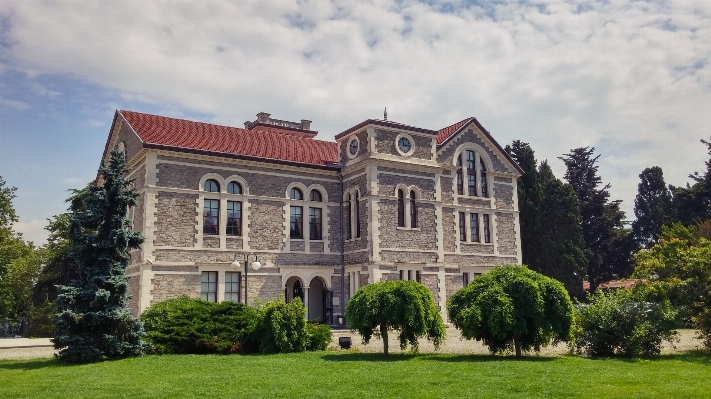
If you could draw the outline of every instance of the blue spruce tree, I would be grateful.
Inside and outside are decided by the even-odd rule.
[[[116,147],[112,150],[108,167],[103,162],[99,170],[103,183],[91,186],[72,199],[69,236],[70,240],[70,255],[77,269],[76,277],[68,286],[59,286],[57,302],[59,310],[56,320],[55,348],[59,350],[58,359],[67,362],[87,362],[144,355],[147,345],[140,339],[145,335],[141,322],[134,318],[126,306],[128,299],[128,281],[124,273],[129,261],[129,249],[138,249],[143,242],[141,235],[131,229],[127,216],[128,208],[137,204],[138,191],[132,186],[133,180],[125,178],[128,170],[124,153]]]

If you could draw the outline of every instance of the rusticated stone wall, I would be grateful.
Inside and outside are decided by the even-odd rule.
[[[435,184],[434,180],[425,178],[408,177],[383,173],[378,173],[378,193],[381,195],[396,196],[395,189],[398,184],[403,184],[407,186],[417,186],[421,193],[421,197],[417,199],[434,200],[435,198]],[[408,193],[404,193],[406,198],[409,198],[409,191]]]
[[[449,298],[455,293],[459,290],[463,288],[463,278],[462,274],[445,274],[446,294],[447,298]]]
[[[453,208],[442,208],[442,219],[443,239],[444,251],[449,252],[454,252],[456,249],[456,243],[457,233],[455,223],[455,217]]]
[[[397,143],[395,142],[399,133],[380,129],[376,129],[376,151],[380,153],[395,155],[400,155],[396,148]],[[415,158],[429,160],[433,158],[432,149],[432,141],[435,137],[434,134],[432,138],[419,136],[420,135],[410,134],[413,140],[414,152],[410,157]]]
[[[200,284],[201,278],[200,274],[155,274],[151,281],[153,298],[151,305],[158,302],[184,295],[195,298],[200,298]]]
[[[494,246],[492,245],[481,244],[471,243],[460,243],[461,252],[464,253],[492,254],[494,254]]]
[[[402,262],[431,263],[437,262],[438,257],[437,253],[431,252],[421,252],[411,251],[407,252],[403,251],[388,251],[384,250],[380,252],[382,261],[387,263]]]
[[[162,246],[193,247],[197,231],[196,227],[197,221],[196,203],[198,196],[195,194],[173,193],[160,192],[157,196],[156,211],[156,228],[154,246]]]
[[[437,223],[434,204],[418,203],[418,227],[415,229],[398,229],[397,224],[397,201],[381,199],[379,203],[380,245],[381,248],[394,248],[424,250],[437,250]]]
[[[513,188],[511,185],[503,184],[494,184],[494,192],[495,204],[497,209],[506,210],[514,210]]]
[[[468,255],[446,254],[444,255],[446,265],[447,264],[465,266],[492,266],[500,264],[517,264],[518,262],[516,257],[503,257],[497,256],[475,255]]]
[[[453,165],[452,161],[454,154],[459,146],[464,143],[474,143],[485,149],[488,156],[491,160],[495,171],[509,173],[514,171],[509,170],[504,164],[479,137],[478,135],[484,135],[477,130],[476,134],[472,128],[467,130],[467,131],[460,133],[447,144],[445,150],[438,155],[438,162],[449,165]]]
[[[441,310],[439,303],[440,303],[439,280],[438,275],[434,274],[427,274],[423,273],[421,276],[421,283],[430,291],[433,296],[434,302],[437,308]]]
[[[499,254],[517,256],[516,240],[516,236],[514,227],[515,223],[514,215],[510,213],[504,213],[496,212],[497,232],[497,242]]]
[[[284,233],[283,229],[285,217],[283,207],[283,202],[278,201],[256,200],[250,200],[250,211],[247,215],[250,230],[249,237],[249,247],[255,250],[281,250],[283,245]]]
[[[282,280],[280,275],[248,275],[247,286],[248,302],[252,303],[257,299],[264,301],[268,301],[279,297],[280,294],[283,294]]]
[[[219,236],[215,235],[204,235],[203,238],[203,248],[219,248],[220,246],[220,240]]]
[[[140,276],[136,276],[128,277],[128,292],[129,296],[128,307],[132,313],[134,317],[138,316],[140,311],[139,306],[140,284]]]

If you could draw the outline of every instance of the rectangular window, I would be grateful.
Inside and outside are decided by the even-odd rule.
[[[242,208],[242,203],[238,201],[227,201],[227,217],[226,235],[232,235],[241,236]]]
[[[416,271],[415,273],[416,277],[415,275],[416,282],[421,283],[421,275],[420,271]]]
[[[404,275],[404,271],[402,270],[399,271],[400,280],[403,280]]]
[[[479,235],[479,231],[478,214],[473,212],[470,216],[471,242],[479,242],[480,240]]]
[[[491,241],[490,234],[490,230],[489,215],[484,213],[483,218],[484,239],[485,244],[486,243],[490,243]]]
[[[463,185],[463,170],[459,169],[456,174],[457,184],[457,192],[460,196],[464,194]]]
[[[299,206],[291,206],[290,211],[290,239],[303,239],[303,208]]]
[[[463,274],[462,272],[463,282],[463,287],[466,287],[469,283],[469,274],[465,272]]]
[[[217,302],[217,272],[201,272],[201,298],[209,302]]]
[[[465,217],[465,213],[463,212],[459,212],[459,227],[460,241],[465,243],[466,239],[466,232]]]
[[[355,217],[356,227],[355,236],[356,238],[360,238],[360,232],[361,228],[360,223],[360,212],[359,203],[360,203],[358,194],[356,192],[355,199]]]
[[[225,272],[225,293],[224,300],[227,301],[240,302],[240,284],[241,272]]]
[[[487,182],[486,175],[484,171],[482,169],[481,174],[481,185],[482,197],[488,197]]]
[[[407,280],[412,280],[412,270],[407,270]]]
[[[204,199],[203,234],[219,234],[219,200]]]
[[[477,196],[476,187],[476,178],[475,174],[468,174],[468,195],[471,196]]]
[[[346,221],[345,232],[346,238],[345,236],[346,241],[351,239],[351,198],[349,193],[348,198],[346,204],[346,212],[345,217]]]
[[[476,172],[475,153],[472,151],[466,151],[466,162],[468,182],[468,196],[477,196],[476,182],[477,170]]]
[[[309,208],[309,222],[310,240],[322,240],[322,208]]]

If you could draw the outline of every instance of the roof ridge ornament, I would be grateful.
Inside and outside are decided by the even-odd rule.
[[[387,107],[385,107],[384,112],[384,120],[386,121],[388,120],[387,113]]]

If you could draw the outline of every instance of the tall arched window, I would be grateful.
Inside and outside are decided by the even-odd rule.
[[[487,181],[486,174],[486,169],[485,165],[483,161],[480,156],[480,165],[481,181],[480,186],[481,184],[481,196],[484,197],[488,197]]]
[[[457,164],[458,168],[456,173],[457,185],[457,192],[460,196],[464,194],[463,183],[463,179],[462,158],[462,154],[460,154],[457,158]]]
[[[303,200],[303,194],[301,190],[295,187],[291,189],[290,194],[290,198],[294,200]]]
[[[240,184],[236,182],[231,182],[228,184],[227,191],[228,193],[233,194],[242,194],[242,188]]]
[[[219,185],[215,180],[211,179],[204,181],[204,191],[209,192],[220,192]]]
[[[475,154],[473,151],[467,150],[466,153],[466,164],[468,180],[468,196],[477,196],[476,181],[476,175],[477,177],[476,171]]]
[[[352,239],[351,238],[351,195],[347,193],[346,207],[347,205],[346,214],[346,240]]]
[[[414,190],[410,192],[410,227],[412,228],[416,228],[417,226],[417,209],[415,192]]]
[[[356,226],[355,235],[356,238],[360,238],[360,222],[359,201],[359,194],[356,190],[355,195],[355,226]]]
[[[398,190],[398,227],[405,227],[405,212],[404,207],[405,209],[404,198],[404,193],[402,189]]]

